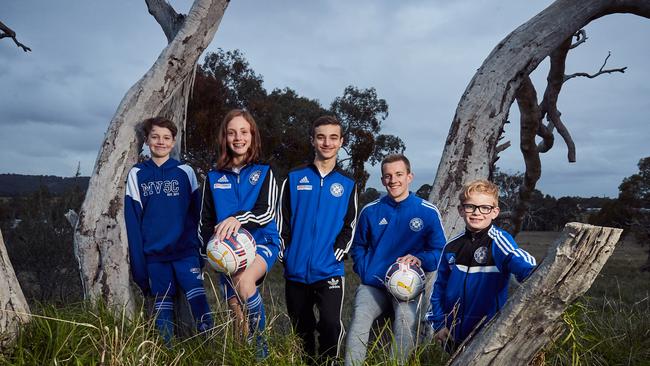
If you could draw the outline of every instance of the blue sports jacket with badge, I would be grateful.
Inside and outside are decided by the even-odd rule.
[[[344,275],[344,267],[343,260],[351,245],[356,223],[357,208],[358,204],[357,200],[356,183],[338,166],[322,178],[315,165],[310,164],[290,171],[282,186],[282,210],[278,216],[282,245],[282,257],[285,267],[285,278],[291,281],[309,284],[331,277]]]
[[[135,282],[146,293],[149,288],[149,277],[146,264],[152,262],[171,261],[193,255],[199,255],[200,242],[197,233],[200,205],[200,194],[195,174],[190,166],[170,158],[159,167],[151,160],[134,165],[128,173],[125,196],[125,219],[129,248],[131,273]]]
[[[440,262],[430,301],[432,306],[427,314],[427,319],[436,332],[446,326],[450,331],[456,342],[462,342],[479,323],[485,325],[506,302],[510,275],[514,274],[517,280],[521,282],[532,272],[536,264],[535,258],[519,247],[509,233],[491,224],[491,226],[477,233],[467,231],[449,242],[445,247]]]
[[[444,230],[442,226],[439,212],[434,205],[418,197],[410,191],[408,198],[397,202],[387,195],[368,204],[362,209],[359,219],[359,223],[354,239],[351,254],[354,261],[354,270],[360,277],[363,284],[383,288],[384,277],[388,268],[400,257],[410,254],[419,258],[422,264],[422,269],[427,272],[435,271],[442,250],[446,241]]]
[[[235,217],[253,236],[258,246],[258,253],[266,257],[269,270],[277,255],[279,248],[279,235],[275,219],[276,207],[278,196],[278,189],[274,173],[270,166],[265,164],[247,164],[237,172],[227,169],[219,169],[208,172],[203,189],[203,201],[201,212],[200,232],[204,250],[214,231],[214,225],[231,216]]]

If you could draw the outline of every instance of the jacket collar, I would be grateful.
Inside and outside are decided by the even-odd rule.
[[[383,198],[384,202],[392,207],[396,207],[402,205],[410,205],[415,199],[415,195],[414,193],[409,191],[409,195],[403,200],[399,202],[395,201],[393,198],[388,195],[384,196]]]
[[[466,227],[465,234],[466,236],[471,239],[475,240],[484,238],[492,227],[494,225],[489,225],[489,226],[482,230],[478,232],[473,232],[469,230]]]

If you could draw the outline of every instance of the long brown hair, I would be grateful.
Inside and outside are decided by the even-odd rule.
[[[233,159],[232,152],[228,147],[227,140],[227,130],[228,124],[233,118],[241,116],[249,123],[252,140],[246,156],[244,160],[244,164],[248,164],[259,160],[261,149],[261,139],[258,127],[252,115],[246,109],[234,109],[226,114],[219,128],[217,139],[217,158],[216,167],[219,169],[230,167]]]

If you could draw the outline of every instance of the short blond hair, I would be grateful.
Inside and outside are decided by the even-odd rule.
[[[480,180],[475,180],[465,185],[459,195],[459,199],[462,205],[468,198],[472,194],[477,193],[481,193],[492,196],[494,200],[494,207],[499,207],[499,187],[495,184],[487,180],[479,179]]]

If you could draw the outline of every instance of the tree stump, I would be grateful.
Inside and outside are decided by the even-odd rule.
[[[0,231],[0,306],[2,307],[0,313],[0,346],[3,347],[12,341],[16,335],[20,324],[29,321],[31,317],[30,310],[12,266],[6,250],[2,234]]]
[[[544,346],[556,338],[561,325],[561,315],[574,300],[587,291],[611,254],[623,230],[577,223],[568,223],[561,235],[552,246],[541,264],[512,296],[498,314],[482,329],[464,343],[450,361],[449,365],[527,365]]]

